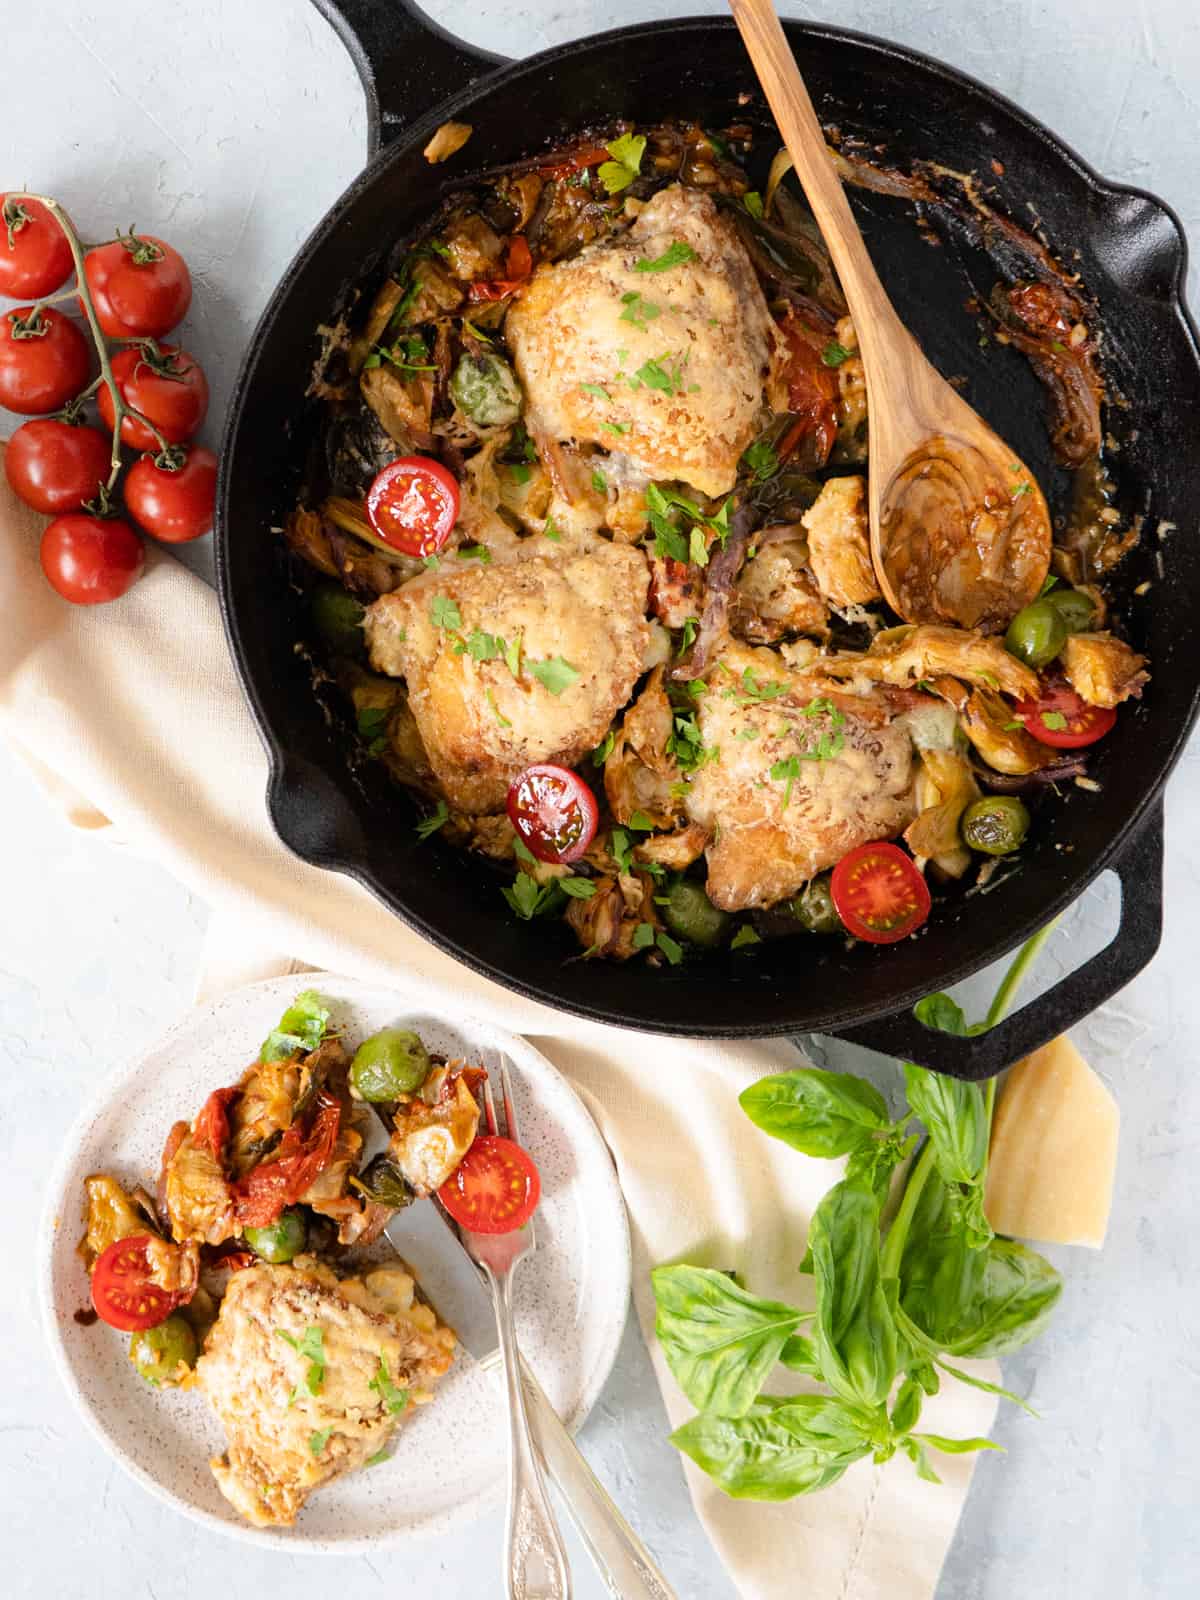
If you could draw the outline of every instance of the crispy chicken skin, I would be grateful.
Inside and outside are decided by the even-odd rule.
[[[572,766],[601,740],[641,674],[651,635],[645,616],[649,573],[640,549],[585,538],[553,550],[542,540],[525,541],[506,559],[423,575],[376,602],[366,612],[365,629],[373,667],[407,680],[410,705],[435,774],[452,808],[474,815],[501,811],[511,781],[530,763],[548,761]],[[515,676],[501,654],[485,660],[458,646],[480,633],[521,647],[520,674]],[[536,663],[563,660],[579,675],[556,694],[530,671]]]
[[[1039,692],[1037,675],[1006,650],[1000,640],[971,630],[936,624],[897,627],[877,636],[867,652],[841,652],[817,662],[817,670],[826,677],[840,679],[861,687],[874,683],[906,688],[943,675],[1001,691],[1015,698],[1031,698]]]
[[[691,818],[709,833],[707,891],[714,904],[727,911],[769,906],[797,892],[811,877],[863,842],[898,835],[915,817],[913,747],[909,733],[882,695],[825,695],[817,699],[802,677],[784,671],[775,656],[733,645],[726,648],[709,676],[710,690],[700,700],[699,725],[705,747],[719,749],[718,758],[700,767],[688,788],[687,806]],[[786,684],[786,693],[763,701],[749,696],[746,688]],[[824,734],[839,749],[827,759],[808,759]],[[770,775],[796,755],[786,777]]]
[[[817,499],[801,518],[808,537],[809,562],[821,594],[835,607],[871,603],[882,598],[871,561],[865,479],[859,475],[832,478],[823,486]]]
[[[1069,635],[1062,657],[1064,675],[1082,699],[1091,705],[1111,709],[1131,697],[1140,697],[1142,687],[1149,681],[1144,658],[1122,641],[1107,633]]]
[[[227,1432],[227,1452],[210,1463],[217,1484],[230,1503],[255,1526],[289,1526],[312,1489],[364,1463],[385,1444],[409,1407],[432,1399],[432,1386],[451,1366],[456,1339],[428,1307],[413,1302],[413,1280],[395,1267],[343,1280],[308,1256],[291,1265],[260,1265],[234,1273],[196,1368],[196,1378]],[[319,1369],[298,1345],[313,1344],[312,1329],[320,1329]]]
[[[505,332],[530,404],[530,432],[553,443],[572,440],[622,452],[651,479],[683,481],[708,496],[724,494],[734,486],[740,456],[751,441],[764,398],[776,399],[784,349],[749,259],[734,230],[707,195],[675,185],[654,194],[626,234],[588,247],[571,259],[539,267],[509,313]],[[693,257],[661,272],[637,272],[637,262],[657,259],[674,245],[687,245]],[[670,377],[648,383],[635,377],[648,361],[657,363]]]

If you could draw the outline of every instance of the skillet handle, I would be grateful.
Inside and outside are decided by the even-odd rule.
[[[495,67],[504,64],[504,58],[459,41],[430,19],[413,0],[313,0],[314,4],[342,39],[362,80],[367,102],[370,156],[404,132],[418,118]]]
[[[1068,1029],[1110,999],[1148,964],[1158,949],[1162,928],[1163,809],[1161,798],[1112,866],[1122,885],[1120,923],[1112,942],[1071,974],[997,1026],[974,1038],[961,1038],[925,1027],[909,1012],[839,1031],[837,1036],[960,1079],[977,1081],[989,1078]]]

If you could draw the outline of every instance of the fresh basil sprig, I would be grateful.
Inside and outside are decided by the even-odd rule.
[[[938,1392],[942,1374],[1023,1405],[1019,1397],[953,1365],[951,1359],[1008,1355],[1043,1330],[1062,1292],[1061,1277],[1044,1258],[1020,1243],[996,1236],[984,1216],[983,1197],[995,1090],[938,1076],[909,1063],[904,1068],[908,1105],[894,1121],[879,1090],[858,1077],[808,1067],[764,1078],[743,1091],[739,1104],[758,1128],[809,1156],[846,1159],[846,1176],[828,1191],[813,1216],[801,1270],[813,1276],[815,1311],[757,1298],[723,1271],[685,1264],[660,1267],[651,1275],[657,1306],[656,1332],[668,1365],[698,1414],[674,1433],[671,1440],[732,1497],[776,1501],[829,1487],[857,1460],[906,1454],[922,1479],[938,1482],[929,1452],[953,1454],[999,1448],[986,1438],[954,1439],[917,1430],[925,1397]],[[1050,928],[1045,928],[1018,953],[983,1024],[971,1027],[948,995],[930,996],[916,1010],[925,1025],[966,1036],[997,1023]],[[816,1380],[828,1392],[784,1397],[761,1392],[778,1365]],[[895,1169],[914,1151],[924,1129],[926,1144],[909,1173],[895,1217],[886,1231],[881,1218]]]

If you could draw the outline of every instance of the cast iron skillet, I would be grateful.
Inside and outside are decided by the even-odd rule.
[[[616,30],[506,67],[458,44],[401,0],[316,0],[352,50],[366,88],[379,151],[299,252],[265,311],[241,371],[226,435],[217,519],[217,575],[231,649],[270,756],[269,810],[282,840],[304,860],[355,876],[407,922],[472,968],[547,1003],[617,1025],[702,1037],[834,1032],[963,1077],[982,1078],[1076,1021],[1139,972],[1157,948],[1161,928],[1162,787],[1195,718],[1200,674],[1191,626],[1200,598],[1200,552],[1192,534],[1200,507],[1200,350],[1182,298],[1186,248],[1176,217],[1152,195],[1106,183],[1028,115],[976,82],[908,49],[831,27],[788,22],[787,31],[824,119],[882,140],[898,165],[920,156],[988,176],[1010,216],[1038,216],[1050,241],[1077,262],[1102,311],[1108,372],[1127,405],[1113,411],[1124,505],[1147,516],[1147,532],[1116,581],[1133,644],[1150,655],[1154,679],[1139,706],[1127,707],[1091,765],[1102,794],[1071,790],[1022,853],[1023,869],[989,894],[940,908],[919,937],[885,949],[800,938],[660,969],[571,961],[575,940],[559,925],[516,925],[482,864],[438,842],[417,844],[410,803],[377,768],[352,778],[344,733],[324,717],[295,644],[310,624],[284,580],[283,544],[273,532],[293,500],[320,414],[304,397],[317,348],[315,331],[381,278],[389,250],[430,211],[444,185],[566,139],[591,123],[692,117],[711,127],[749,118],[764,128],[758,147],[764,167],[776,145],[750,65],[729,20],[692,18]],[[997,274],[967,247],[930,248],[903,201],[855,194],[853,199],[888,290],[939,369],[968,377],[968,398],[1037,471],[1061,511],[1067,484],[1048,456],[1041,395],[1026,364],[1010,350],[980,352],[977,327],[962,308],[971,278],[986,295]],[[926,1030],[910,1016],[914,1001],[998,959],[1066,905],[1106,866],[1122,877],[1122,923],[1114,945],[988,1036],[968,1043]],[[447,166],[431,167],[420,153],[435,128],[450,116],[472,123],[473,139]],[[1179,524],[1163,543],[1154,536],[1159,518]]]

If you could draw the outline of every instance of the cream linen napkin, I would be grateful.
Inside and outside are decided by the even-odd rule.
[[[160,862],[215,908],[208,991],[287,968],[276,955],[384,983],[399,973],[420,973],[433,1006],[475,1011],[529,1037],[587,1094],[615,1157],[633,1228],[635,1303],[673,1426],[690,1414],[654,1345],[650,1267],[675,1257],[735,1270],[755,1293],[792,1301],[805,1294],[805,1280],[797,1276],[808,1218],[835,1171],[759,1134],[737,1109],[736,1095],[758,1076],[798,1061],[794,1047],[781,1042],[714,1044],[670,1040],[590,1024],[527,1001],[464,968],[411,932],[351,880],[311,868],[289,854],[272,833],[265,807],[266,761],[227,654],[215,596],[180,564],[151,549],[145,578],[115,605],[73,609],[44,583],[36,554],[42,521],[18,505],[0,481],[0,727],[71,826],[101,834]],[[856,1466],[828,1492],[777,1506],[729,1502],[691,1465],[685,1467],[696,1510],[738,1590],[751,1600],[930,1600],[970,1482],[973,1457],[940,1457],[941,1488],[919,1482],[907,1461]],[[924,1414],[931,1431],[967,1437],[988,1432],[995,1404],[978,1391],[950,1383]]]

